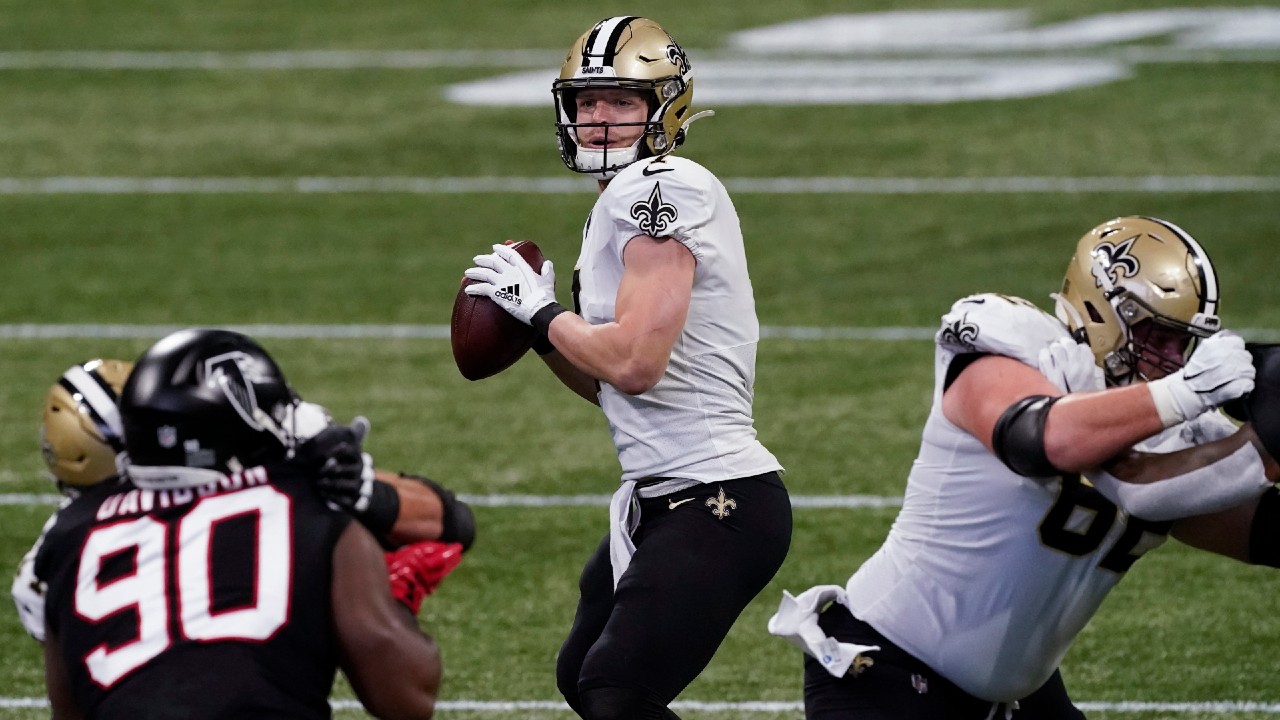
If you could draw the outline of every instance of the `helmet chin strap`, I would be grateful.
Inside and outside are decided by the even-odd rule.
[[[608,180],[636,161],[642,137],[631,146],[627,148],[592,150],[579,147],[575,155],[575,161],[579,168],[594,178],[601,180]],[[605,167],[606,157],[610,162],[609,166]],[[622,158],[616,162],[614,158]]]
[[[578,167],[594,178],[601,180],[611,179],[628,166],[634,163],[638,158],[640,146],[644,141],[643,135],[629,148],[592,150],[579,146],[575,154],[575,161]],[[687,135],[689,126],[696,120],[715,115],[715,110],[704,110],[692,115],[683,122],[675,134],[672,142],[668,143],[665,149],[652,157],[660,159],[672,153]],[[605,158],[610,158],[609,167],[605,167]],[[622,160],[613,161],[616,156]]]
[[[1057,318],[1070,328],[1073,324],[1076,328],[1072,333],[1072,337],[1078,342],[1088,343],[1088,339],[1083,318],[1077,309],[1059,293],[1052,293],[1048,296],[1055,301],[1055,307]]]

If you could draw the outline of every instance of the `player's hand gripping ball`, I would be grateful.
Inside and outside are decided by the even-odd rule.
[[[500,307],[489,297],[468,295],[464,288],[478,281],[464,277],[455,299],[451,321],[451,344],[456,365],[464,377],[474,381],[492,376],[508,368],[523,356],[532,345],[536,335],[535,329],[517,319]],[[536,244],[526,240],[510,245],[534,268],[541,268],[546,260]]]

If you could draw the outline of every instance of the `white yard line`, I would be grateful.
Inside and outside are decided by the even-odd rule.
[[[608,507],[611,496],[606,494],[560,495],[504,494],[491,494],[479,495],[460,493],[459,498],[470,505],[480,507],[549,508],[584,506]],[[792,507],[803,508],[838,509],[885,508],[901,506],[901,496],[848,495],[812,496],[801,495],[791,497]],[[0,493],[0,506],[53,506],[62,500],[62,496],[54,493]]]
[[[246,324],[225,326],[254,337],[269,339],[417,339],[440,340],[449,338],[449,325],[371,324]],[[17,324],[0,324],[0,340],[93,339],[156,339],[185,327],[176,325],[118,324],[71,324],[21,323]],[[900,326],[867,327],[761,326],[761,335],[764,339],[878,341],[891,342],[932,340],[937,328]],[[1237,328],[1238,332],[1251,342],[1280,342],[1280,328]]]
[[[195,177],[55,176],[47,177],[0,177],[0,195],[327,194],[454,194],[467,193],[584,194],[597,192],[593,182],[567,177],[435,177],[390,176],[306,177]],[[939,178],[933,177],[731,177],[723,180],[730,192],[745,194],[932,195],[939,194],[1080,194],[1120,192],[1152,194],[1177,193],[1280,193],[1280,176],[1238,176],[1192,175],[1188,176],[1135,176],[1057,177],[1035,176]]]
[[[1223,700],[1200,702],[1154,702],[1148,701],[1076,702],[1082,711],[1130,713],[1151,712],[1190,713],[1230,716],[1237,714],[1280,714],[1280,703]],[[490,712],[571,713],[567,705],[559,701],[523,700],[504,700],[488,701],[464,700],[443,700],[437,703],[437,709],[448,711]],[[764,701],[732,701],[708,702],[687,700],[672,702],[672,710],[733,712],[731,711],[771,714],[794,714],[803,710],[802,702]],[[48,708],[48,700],[38,697],[0,697],[0,710]],[[330,703],[336,711],[362,711],[362,707],[356,700],[334,700]]]

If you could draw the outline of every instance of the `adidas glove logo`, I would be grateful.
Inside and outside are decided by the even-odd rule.
[[[520,284],[515,284],[496,291],[494,297],[508,301],[517,305],[521,305],[520,290]]]

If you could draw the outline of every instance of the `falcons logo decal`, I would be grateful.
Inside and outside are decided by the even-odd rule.
[[[639,201],[632,205],[630,211],[631,217],[637,221],[641,230],[651,237],[657,238],[665,236],[667,228],[677,219],[678,215],[677,209],[672,205],[664,203],[660,190],[660,185],[656,181],[648,200]]]
[[[1136,276],[1140,269],[1140,262],[1129,253],[1138,236],[1134,236],[1117,244],[1106,242],[1101,243],[1093,250],[1092,254],[1095,259],[1093,269],[1096,283],[1099,288],[1116,286],[1122,279]]]
[[[253,386],[254,360],[248,355],[239,351],[235,351],[208,358],[204,361],[204,384],[225,394],[232,406],[250,428],[256,431],[265,430],[256,417],[259,411]]]
[[[975,347],[974,343],[978,337],[979,331],[978,326],[967,321],[967,316],[955,321],[940,331],[939,343],[960,346],[973,350]]]

